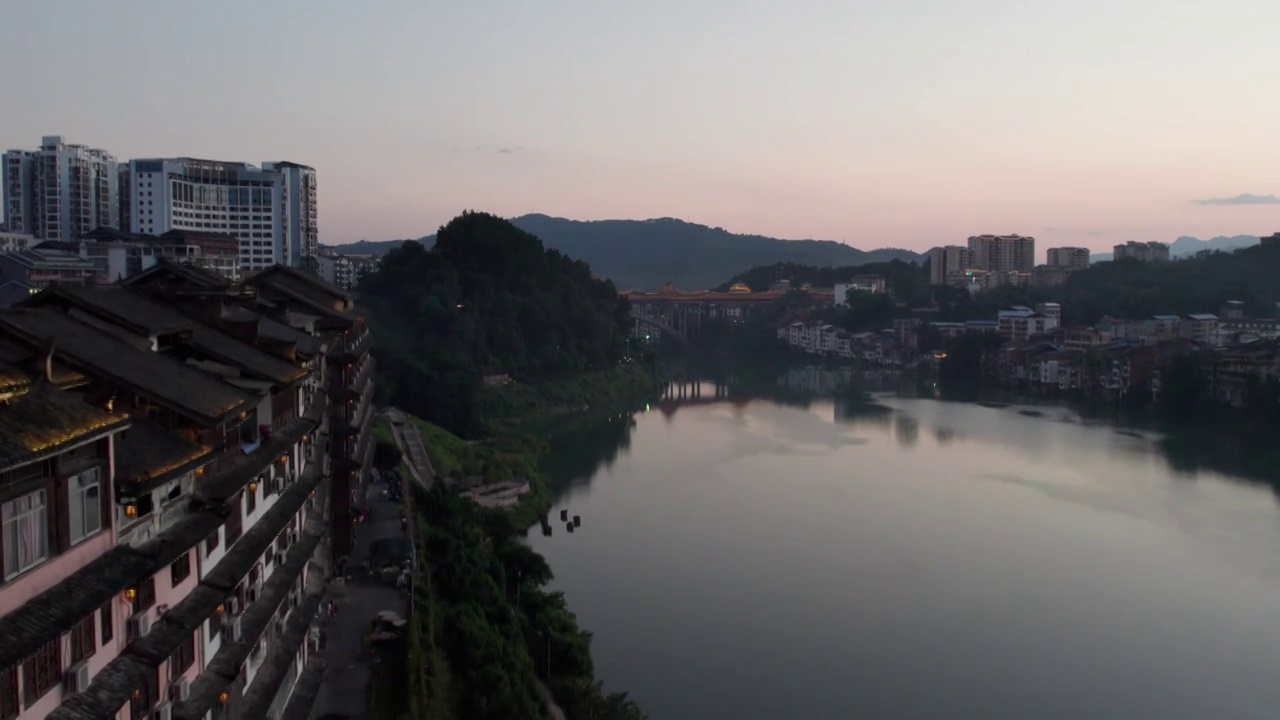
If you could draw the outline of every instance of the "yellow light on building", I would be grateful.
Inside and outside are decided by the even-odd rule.
[[[124,510],[126,518],[133,519],[137,517],[138,512],[136,504],[131,503],[126,505]]]
[[[256,493],[258,486],[257,482],[250,482],[248,486],[250,493]]]
[[[220,703],[225,705],[230,699],[229,693],[225,692],[220,693],[219,698]]]
[[[138,592],[136,587],[130,587],[125,590],[123,595],[125,600],[129,602],[134,602],[137,598]]]

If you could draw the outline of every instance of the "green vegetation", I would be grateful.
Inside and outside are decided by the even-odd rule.
[[[465,437],[477,437],[486,429],[480,401],[483,376],[487,374],[507,374],[519,381],[532,383],[615,367],[625,356],[630,325],[628,305],[610,282],[594,279],[588,265],[545,247],[538,238],[497,217],[481,213],[465,213],[440,229],[432,250],[412,241],[385,256],[379,270],[361,280],[360,289],[377,337],[378,387],[383,399]]]
[[[638,708],[621,694],[606,695],[594,678],[589,649],[590,634],[579,629],[561,594],[544,590],[553,575],[545,560],[519,539],[524,527],[508,512],[484,509],[442,490],[427,493],[415,488],[413,501],[420,520],[418,538],[423,580],[415,586],[416,650],[420,658],[432,657],[423,671],[410,671],[409,682],[429,718],[460,717],[477,720],[548,717],[546,706],[539,693],[538,680],[548,683],[567,715],[574,720],[637,720],[643,717]]]
[[[532,385],[513,383],[503,386],[484,388],[480,395],[481,412],[492,430],[508,433],[522,433],[545,434],[552,425],[570,414],[576,414],[594,407],[612,407],[632,404],[652,395],[657,389],[658,383],[651,356],[640,361],[627,363],[608,370],[580,374],[571,378]]]

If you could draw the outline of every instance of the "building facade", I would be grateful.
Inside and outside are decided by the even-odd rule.
[[[1127,258],[1133,258],[1144,262],[1161,261],[1168,261],[1170,257],[1169,246],[1163,243],[1155,242],[1142,242],[1130,241],[1126,243],[1115,245],[1113,249],[1113,260],[1121,260]]]
[[[99,226],[117,227],[119,223],[118,165],[115,158],[103,150],[64,143],[62,136],[45,136],[38,151],[10,150],[5,154],[3,164],[4,206],[7,230],[29,234],[39,239],[70,241]]]
[[[0,344],[5,350],[0,368],[0,473],[5,522],[0,544],[6,564],[0,606],[0,717],[27,720],[253,719],[308,713],[322,667],[315,655],[318,612],[325,576],[339,551],[349,549],[350,497],[368,478],[373,445],[365,433],[371,389],[368,337],[349,297],[306,273],[265,271],[251,286],[162,258],[155,266],[114,286],[59,287],[40,293],[19,309],[0,311]],[[340,548],[332,541],[334,528],[343,527],[348,538]],[[339,522],[331,518],[338,506],[348,508]]]
[[[1088,268],[1090,260],[1090,252],[1087,248],[1067,247],[1049,248],[1047,252],[1047,265],[1052,268],[1065,268],[1069,270],[1078,270]]]
[[[996,273],[1016,272],[1021,273],[1030,273],[1035,265],[1035,238],[1013,234],[1004,236],[990,235],[971,236],[968,241],[969,260],[973,267]]]
[[[260,168],[244,163],[177,158],[136,160],[130,162],[128,229],[132,232],[159,236],[174,229],[234,236],[239,242],[239,263],[242,270],[250,272],[281,264],[298,267],[318,252],[315,169],[291,163],[276,163]]]
[[[972,265],[968,248],[963,246],[943,246],[933,248],[929,251],[930,267],[930,282],[934,285],[948,284],[951,273],[961,273]]]

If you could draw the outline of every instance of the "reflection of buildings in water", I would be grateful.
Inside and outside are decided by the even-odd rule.
[[[778,385],[789,391],[821,396],[833,395],[856,383],[861,388],[873,392],[898,390],[902,376],[901,371],[870,368],[845,367],[831,368],[809,366],[790,370],[778,377]]]
[[[853,379],[856,371],[852,368],[841,368],[831,369],[810,366],[803,368],[790,370],[778,378],[778,384],[788,390],[819,395],[827,395],[832,394],[846,387]]]

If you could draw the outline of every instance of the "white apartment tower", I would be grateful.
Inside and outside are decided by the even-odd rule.
[[[127,212],[132,232],[158,235],[173,229],[229,234],[240,241],[240,263],[242,270],[255,271],[278,263],[298,267],[308,263],[318,250],[314,169],[293,163],[266,163],[262,169],[246,163],[176,158],[131,160]]]
[[[62,136],[44,136],[37,151],[11,150],[5,153],[3,164],[4,209],[8,231],[29,234],[44,240],[73,240],[98,227],[117,227],[119,223],[118,174],[116,158],[103,150],[64,143]]]
[[[283,263],[295,267],[307,266],[313,271],[319,252],[317,214],[316,170],[308,166],[285,161],[263,163],[264,170],[279,173],[282,183],[282,246],[284,253]]]

